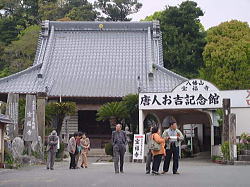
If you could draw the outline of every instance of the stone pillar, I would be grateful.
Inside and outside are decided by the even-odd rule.
[[[229,143],[230,157],[230,161],[233,165],[234,161],[237,159],[237,154],[236,137],[236,115],[233,113],[232,112],[229,116]]]
[[[223,99],[223,121],[222,136],[222,143],[226,142],[224,141],[229,141],[229,115],[231,111],[230,106],[230,99]]]
[[[45,107],[46,97],[46,93],[38,93],[37,96],[37,112],[38,128],[38,133],[42,140],[42,144],[44,145],[45,139]]]
[[[140,109],[139,112],[139,134],[143,135],[144,133],[144,123],[143,125],[144,119],[144,115],[143,110]]]

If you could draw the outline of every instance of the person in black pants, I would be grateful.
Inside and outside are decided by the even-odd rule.
[[[71,160],[70,161],[70,167],[68,168],[72,169],[76,169],[76,156],[78,153],[76,146],[76,140],[78,137],[78,133],[74,133],[73,137],[71,137],[68,143],[68,149],[70,156]]]
[[[163,154],[165,157],[165,148],[164,150],[165,143],[165,139],[160,136],[160,132],[158,128],[159,127],[153,127],[152,130],[151,141],[155,141],[156,143],[160,144],[160,150],[152,150],[153,158],[152,174],[155,175],[159,175],[159,168]]]
[[[178,170],[179,164],[179,149],[180,143],[184,138],[180,130],[177,129],[177,124],[175,121],[171,121],[170,124],[169,128],[164,131],[162,136],[166,139],[166,154],[163,167],[163,171],[162,174],[168,172],[169,168],[170,161],[173,154],[173,174],[179,174]]]

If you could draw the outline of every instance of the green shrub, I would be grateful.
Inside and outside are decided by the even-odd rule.
[[[64,143],[60,143],[60,148],[57,152],[56,154],[56,158],[58,158],[63,159],[63,156],[65,155],[63,155],[65,147],[65,144]]]
[[[4,152],[4,161],[6,164],[13,165],[14,163],[14,159],[11,153],[10,151],[9,153],[9,151],[5,149]]]
[[[229,160],[230,158],[229,141],[228,143],[227,141],[223,143],[221,147],[222,153],[223,153],[223,157],[225,160]]]
[[[105,143],[105,153],[108,155],[113,156],[113,147],[111,143],[107,143],[106,145]]]

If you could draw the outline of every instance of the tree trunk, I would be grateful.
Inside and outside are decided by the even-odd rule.
[[[65,116],[64,115],[60,115],[58,119],[58,122],[56,131],[58,136],[60,136],[61,131],[63,123],[64,118]]]

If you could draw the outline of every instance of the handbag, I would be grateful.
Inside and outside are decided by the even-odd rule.
[[[161,149],[161,144],[157,143],[154,139],[154,136],[153,136],[150,142],[149,149],[155,151],[160,151]]]

